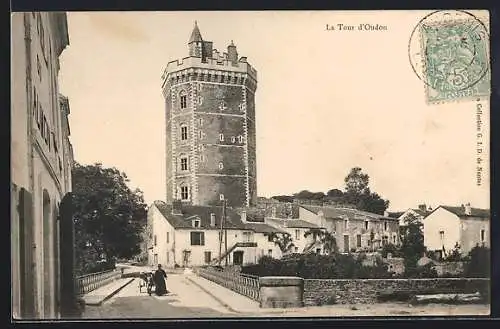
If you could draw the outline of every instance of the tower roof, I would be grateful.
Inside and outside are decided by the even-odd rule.
[[[192,32],[191,36],[188,43],[203,41],[200,31],[197,24],[197,21],[195,21],[195,25]]]

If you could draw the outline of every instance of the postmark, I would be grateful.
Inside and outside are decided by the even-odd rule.
[[[489,37],[488,30],[484,22],[472,14],[464,11],[454,11],[436,11],[424,17],[416,26],[411,35],[408,49],[410,62],[415,73],[425,84],[426,101],[431,104],[451,101],[475,99],[490,96],[489,49]]]

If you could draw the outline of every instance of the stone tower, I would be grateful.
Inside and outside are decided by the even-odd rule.
[[[256,144],[255,121],[255,94],[257,86],[257,72],[247,61],[246,57],[238,57],[237,49],[232,40],[226,51],[220,54],[211,41],[204,41],[196,22],[188,43],[189,57],[169,62],[162,76],[162,90],[165,98],[166,128],[166,200],[170,205],[175,199],[195,205],[220,205],[220,199],[226,199],[228,207],[242,207],[254,205],[256,201]]]

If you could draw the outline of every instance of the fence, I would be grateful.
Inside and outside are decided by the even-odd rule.
[[[214,270],[214,269],[201,268],[196,270],[197,274],[202,277],[234,291],[251,299],[258,301],[260,300],[259,288],[259,277],[255,276],[237,273],[233,272],[229,273],[227,272]]]
[[[75,288],[76,292],[81,295],[85,294],[105,285],[114,280],[121,277],[121,271],[117,270],[110,270],[106,271],[93,273],[77,277],[75,283],[76,287]]]

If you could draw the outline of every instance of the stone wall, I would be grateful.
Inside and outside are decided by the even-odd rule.
[[[458,278],[441,278],[437,279],[368,279],[346,280],[326,280],[308,279],[304,280],[304,306],[312,306],[328,304],[359,304],[376,303],[380,294],[391,292],[417,292],[422,294],[431,293],[473,293],[477,291],[483,292],[489,292],[490,279]]]

